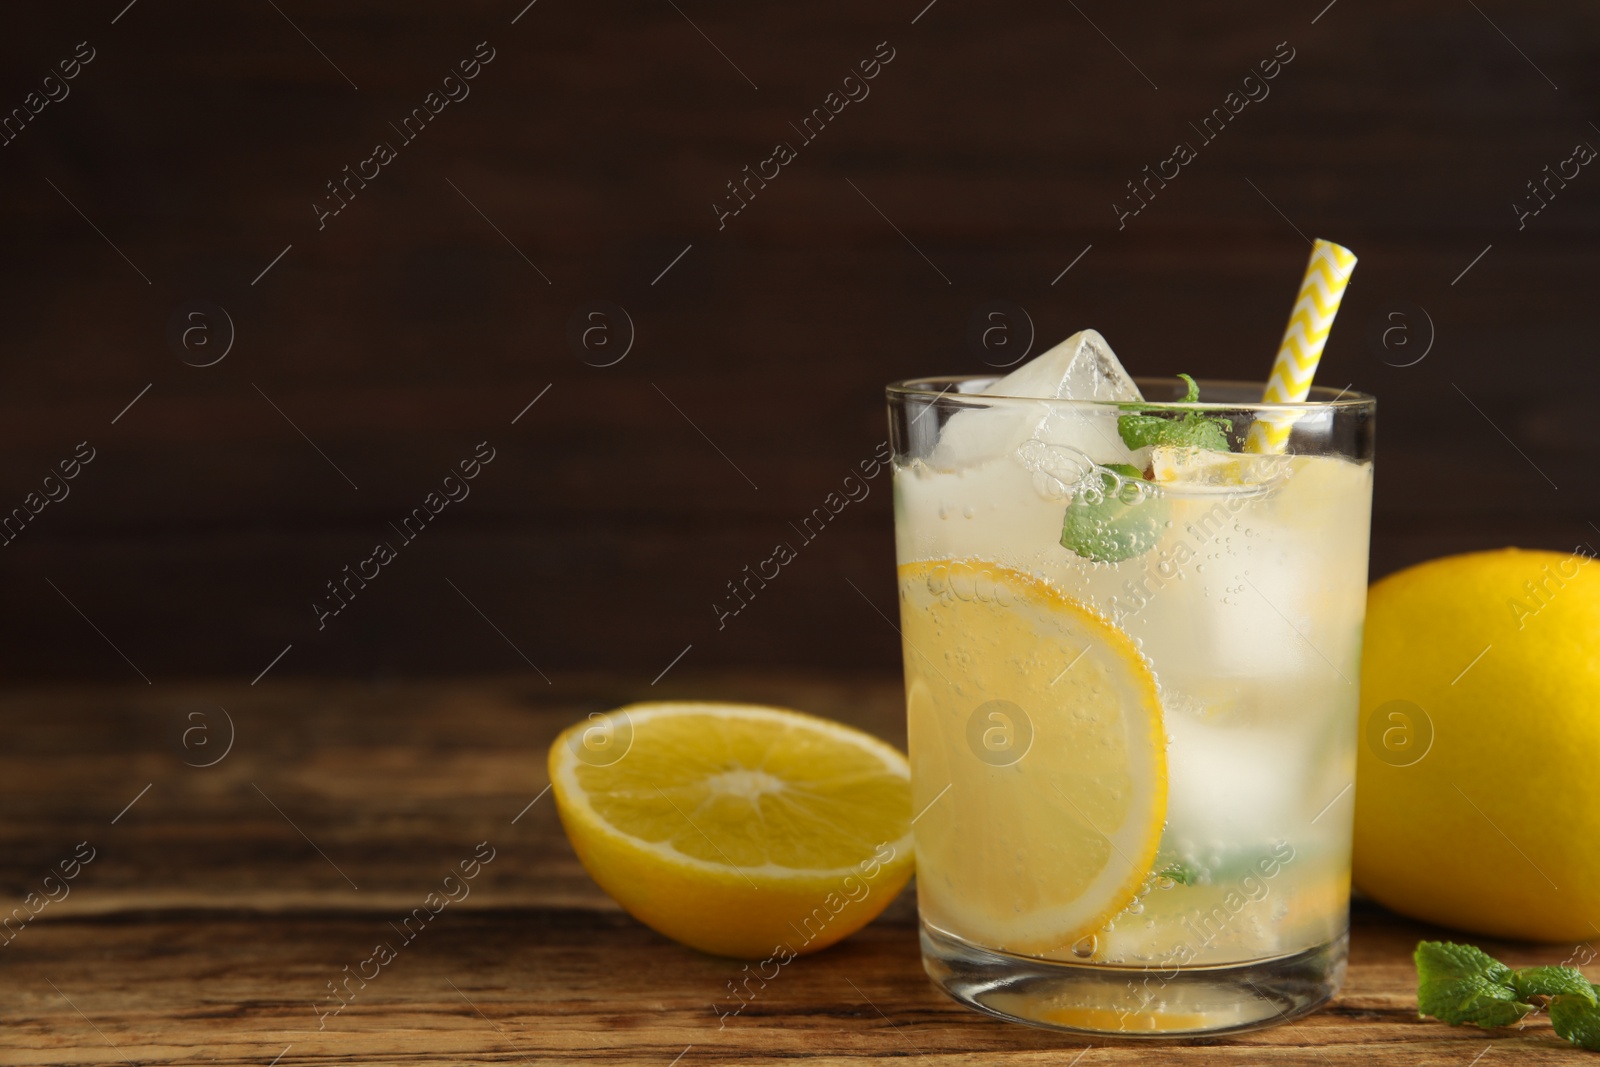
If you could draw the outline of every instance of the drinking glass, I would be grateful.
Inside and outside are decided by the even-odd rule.
[[[960,1003],[1008,1019],[1075,1032],[1174,1035],[1246,1030],[1308,1013],[1337,992],[1346,964],[1360,657],[1367,577],[1376,403],[1370,395],[1316,388],[1303,404],[1260,404],[1261,384],[1200,382],[1201,404],[1162,408],[1185,394],[1177,379],[1138,379],[1144,404],[1001,397],[978,392],[993,379],[944,377],[904,381],[888,387],[922,955],[932,981]],[[1103,464],[1133,407],[1161,419],[1203,418],[1222,431],[1232,451],[1165,445],[1133,453],[1144,468]],[[1290,429],[1281,452],[1245,452],[1255,420]]]

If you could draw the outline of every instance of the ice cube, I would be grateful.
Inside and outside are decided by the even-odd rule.
[[[1079,332],[988,386],[982,392],[991,395],[1079,400],[1138,401],[1142,396],[1102,335],[1092,329]]]
[[[938,445],[929,459],[932,467],[951,471],[972,467],[1002,456],[1015,456],[1029,469],[1039,474],[1041,456],[1053,457],[1051,473],[1040,491],[1053,490],[1063,471],[1085,472],[1095,463],[1128,463],[1133,457],[1116,432],[1115,411],[1089,412],[1046,404],[1003,403],[992,408],[971,408],[954,414],[943,427]],[[1143,398],[1103,337],[1094,330],[1083,330],[986,387],[977,395],[1097,401],[1137,401]],[[1061,462],[1062,455],[1083,457],[1083,462]]]
[[[1300,737],[1286,731],[1210,725],[1195,716],[1180,713],[1168,716],[1166,724],[1171,739],[1168,748],[1168,840],[1193,847],[1207,840],[1222,840],[1247,848],[1267,842],[1291,830],[1291,818],[1296,812],[1301,776],[1289,768],[1315,766]]]

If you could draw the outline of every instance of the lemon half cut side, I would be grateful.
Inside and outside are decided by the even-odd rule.
[[[842,724],[787,709],[741,704],[675,702],[633,704],[574,725],[557,738],[549,753],[549,773],[560,818],[581,863],[598,884],[629,913],[663,934],[705,952],[751,959],[787,959],[831,945],[875,918],[909,880],[912,864],[909,768],[904,756],[890,745]]]

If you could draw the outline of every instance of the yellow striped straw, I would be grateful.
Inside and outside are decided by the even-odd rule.
[[[1263,403],[1294,403],[1306,400],[1312,381],[1357,258],[1351,251],[1339,245],[1319,238],[1314,244],[1294,307],[1263,395]],[[1260,417],[1251,427],[1245,446],[1247,451],[1261,453],[1281,453],[1287,442],[1294,417]]]

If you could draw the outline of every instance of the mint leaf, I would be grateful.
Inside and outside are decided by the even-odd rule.
[[[1485,1028],[1509,1025],[1518,1021],[1534,1007],[1530,1004],[1518,1001],[1514,989],[1482,976],[1460,978],[1446,978],[1419,985],[1418,997],[1420,1014],[1432,1016],[1451,1025],[1471,1023]]]
[[[1442,942],[1421,942],[1414,955],[1418,973],[1418,1001],[1420,1014],[1433,1016],[1452,1025],[1471,1023],[1483,1027],[1503,1026],[1516,1022],[1533,1009],[1531,1004],[1521,1001],[1513,984],[1514,975],[1511,969],[1473,946]]]
[[[1181,861],[1175,861],[1168,864],[1156,872],[1156,877],[1160,878],[1164,877],[1180,885],[1195,885],[1199,883],[1200,877],[1199,872],[1187,864]]]
[[[1600,1008],[1596,1002],[1596,987],[1590,986],[1588,999],[1576,994],[1560,995],[1553,998],[1549,1006],[1549,1015],[1556,1033],[1575,1045],[1591,1050],[1600,1051]]]
[[[1199,412],[1187,412],[1176,418],[1146,412],[1119,416],[1118,431],[1127,448],[1137,449],[1149,446],[1167,446],[1205,449],[1226,452],[1230,450],[1226,433],[1231,423],[1225,417],[1205,415]],[[1198,384],[1188,374],[1179,374],[1188,385],[1183,403],[1196,403],[1199,393]]]
[[[1474,946],[1447,942],[1425,941],[1419,943],[1414,954],[1420,984],[1439,979],[1481,976],[1509,985],[1512,970]]]
[[[1065,512],[1060,544],[1081,556],[1097,562],[1118,562],[1145,553],[1157,543],[1168,514],[1167,502],[1142,477],[1142,472],[1128,464],[1114,464],[1096,469],[1086,481],[1089,488],[1079,487]],[[1099,488],[1094,488],[1096,475]]]
[[[1226,452],[1230,450],[1225,431],[1216,419],[1203,416],[1189,415],[1179,419],[1171,419],[1155,415],[1137,414],[1120,416],[1118,420],[1118,433],[1128,448],[1137,449],[1149,446],[1165,446],[1195,448]]]
[[[1530,998],[1547,997],[1547,1010],[1556,1033],[1575,1045],[1600,1052],[1600,988],[1588,982],[1576,968],[1560,966],[1529,967],[1514,971],[1473,946],[1444,942],[1420,942],[1414,955],[1419,979],[1418,993],[1419,1011],[1453,1025],[1471,1023],[1484,1027],[1511,1025],[1535,1008]]]
[[[1595,988],[1577,969],[1569,966],[1543,966],[1518,969],[1513,973],[1512,984],[1519,1000],[1526,1000],[1534,996],[1574,996],[1591,1005],[1597,1004]]]

